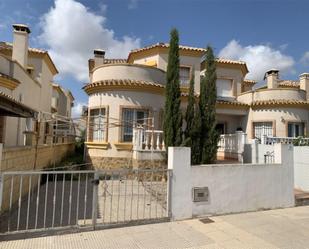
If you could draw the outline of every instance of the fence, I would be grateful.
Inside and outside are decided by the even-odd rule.
[[[0,220],[0,234],[7,234],[36,231],[54,230],[68,228],[107,227],[117,225],[158,221],[169,217],[167,197],[168,193],[168,187],[169,171],[165,169],[153,170],[123,170],[106,170],[102,171],[88,170],[62,171],[34,171],[2,172],[0,179],[0,209],[2,213]]]

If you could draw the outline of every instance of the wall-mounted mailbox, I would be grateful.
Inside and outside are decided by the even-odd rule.
[[[209,191],[208,187],[197,187],[193,188],[193,201],[196,202],[207,202],[209,199]]]

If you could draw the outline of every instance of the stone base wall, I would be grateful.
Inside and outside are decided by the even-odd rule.
[[[132,168],[153,169],[158,169],[167,168],[167,164],[166,160],[138,160],[130,158],[118,157],[90,157],[88,156],[86,160],[87,162],[92,163],[94,169],[111,169]]]
[[[37,156],[36,167],[34,168],[36,149],[34,146],[5,148],[3,148],[2,159],[0,168],[2,172],[7,171],[26,171],[37,170],[41,169],[46,168],[54,163],[57,163],[70,154],[74,152],[75,147],[74,143],[69,143],[67,144],[58,144],[53,146],[47,145],[39,145],[37,152]],[[11,189],[10,187],[12,177],[8,176],[5,176],[2,183],[3,189],[1,212],[7,210],[9,206],[9,201]],[[19,198],[20,176],[15,176],[14,181],[12,199],[12,203],[16,203]],[[21,196],[27,195],[29,188],[30,180],[30,176],[23,176],[22,185],[22,191]],[[31,188],[35,188],[38,184],[38,180],[37,176],[31,176]]]
[[[70,143],[66,144],[56,144],[52,146],[48,145],[42,145],[38,146],[37,153],[37,157],[35,169],[34,166],[36,150],[35,146],[27,146],[7,148],[3,148],[2,158],[0,170],[3,171],[35,170],[40,169],[47,167],[55,162],[56,163],[60,162],[66,156],[73,153],[75,147],[74,143]]]

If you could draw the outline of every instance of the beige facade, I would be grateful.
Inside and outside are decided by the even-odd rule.
[[[58,115],[70,118],[71,116],[71,110],[74,104],[74,98],[71,92],[62,88],[59,84],[53,82],[52,87],[52,97],[51,101],[52,101],[51,105],[51,109],[53,113],[57,113]]]
[[[89,96],[88,111],[87,142],[87,151],[89,159],[96,161],[100,158],[109,164],[113,164],[111,158],[126,159],[128,163],[134,157],[135,143],[134,127],[143,127],[146,135],[148,130],[153,130],[153,134],[160,134],[162,127],[163,112],[165,97],[165,75],[168,59],[168,44],[159,43],[154,45],[132,51],[126,60],[104,58],[105,52],[95,53],[95,58],[89,60],[89,67],[90,83],[83,88]],[[217,127],[219,132],[223,134],[232,134],[239,130],[246,132],[249,139],[254,138],[261,139],[262,135],[275,136],[303,136],[307,134],[309,117],[308,113],[309,103],[306,98],[309,85],[309,74],[302,74],[299,81],[293,82],[279,79],[279,70],[271,70],[266,73],[266,87],[254,89],[255,81],[246,79],[248,69],[245,62],[228,60],[219,57],[216,61],[217,67]],[[192,73],[195,78],[195,93],[199,94],[200,79],[204,74],[205,63],[202,59],[206,49],[180,46],[180,81],[182,93],[182,101],[181,108],[185,111],[187,100],[188,84]],[[156,150],[162,150],[162,146],[157,145]],[[157,144],[161,143],[161,138],[158,136]],[[143,148],[149,150],[146,143]],[[143,141],[148,139],[143,135]]]
[[[53,78],[58,72],[54,64],[47,51],[28,47],[30,30],[26,25],[16,24],[13,27],[13,43],[4,42],[0,42],[0,90],[22,104],[38,112],[39,114],[37,119],[5,116],[2,117],[2,126],[0,131],[2,140],[0,141],[5,147],[9,147],[29,145],[29,141],[36,140],[30,137],[37,137],[39,144],[46,144],[48,139],[45,138],[52,135],[51,129],[53,125],[50,121],[53,110]],[[72,94],[65,93],[66,98],[70,103],[68,106],[66,100],[63,106],[64,111],[62,115],[70,118],[71,112],[70,108],[74,99]]]

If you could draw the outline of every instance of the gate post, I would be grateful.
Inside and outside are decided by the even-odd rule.
[[[192,218],[192,197],[191,174],[191,149],[188,147],[168,147],[168,169],[172,171],[172,177],[170,178],[168,198],[169,209],[171,213],[171,220],[181,220],[185,219]]]
[[[93,192],[92,209],[92,221],[93,229],[95,230],[96,225],[97,221],[97,216],[98,198],[98,191],[99,179],[99,175],[96,171],[94,174],[94,179],[92,180],[93,188]]]

